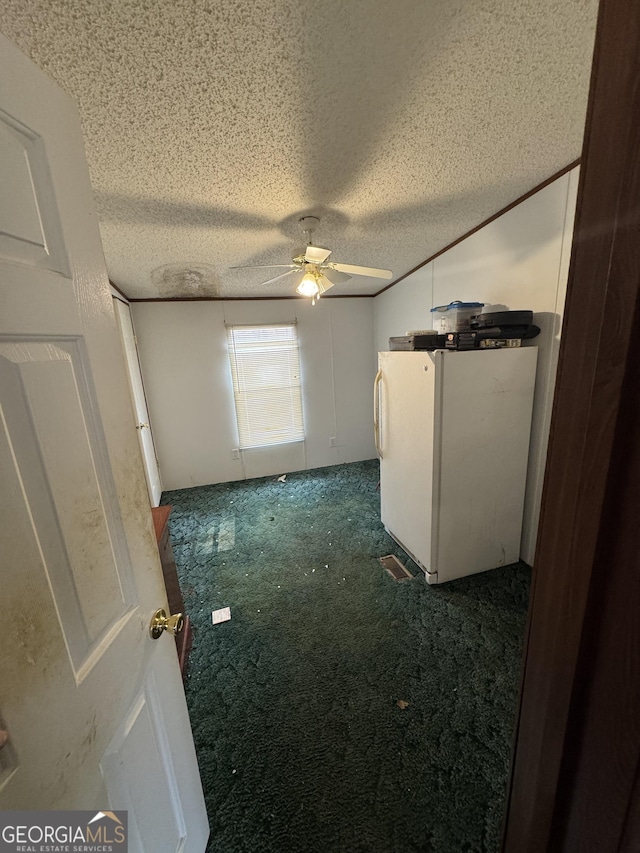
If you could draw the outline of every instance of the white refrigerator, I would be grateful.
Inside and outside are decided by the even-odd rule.
[[[387,531],[423,570],[429,583],[441,583],[518,561],[519,557],[537,356],[536,346],[495,350],[412,352],[380,352],[374,391],[374,428],[380,463],[381,519]]]

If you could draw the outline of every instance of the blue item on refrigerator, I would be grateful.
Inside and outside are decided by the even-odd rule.
[[[435,308],[430,309],[432,313],[437,311],[442,312],[452,309],[457,309],[480,308],[484,307],[484,303],[476,302],[464,302],[457,300],[446,305],[434,307]]]

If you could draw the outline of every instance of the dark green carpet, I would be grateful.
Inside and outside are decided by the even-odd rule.
[[[419,576],[404,583],[393,582],[376,558],[395,552],[414,572],[418,571],[379,524],[378,462],[371,461],[287,475],[285,484],[269,478],[164,493],[163,502],[172,504],[171,533],[186,605],[195,629],[187,695],[212,831],[209,850],[219,853],[455,853],[498,850],[529,583],[529,570],[521,564],[432,588]],[[230,605],[233,621],[212,627],[211,610]],[[404,711],[396,705],[398,699],[410,703]]]

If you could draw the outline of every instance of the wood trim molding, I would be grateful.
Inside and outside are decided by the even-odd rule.
[[[243,301],[300,300],[304,300],[310,298],[298,295],[294,296],[291,295],[287,296],[275,296],[259,297],[255,296],[245,297],[175,297],[153,298],[132,298],[127,301],[133,303],[158,302],[228,302]],[[338,299],[343,298],[347,299],[368,298],[373,298],[375,294],[356,294],[352,295],[344,294],[337,294],[329,296],[323,296],[322,299]]]
[[[629,0],[601,0],[598,20],[564,322],[531,597],[522,686],[502,853],[574,853],[629,853],[640,849],[639,795],[640,729],[637,723],[640,691],[639,559],[640,475],[640,344],[637,331],[640,320],[640,60],[640,7]]]
[[[109,283],[112,288],[122,297],[122,299],[125,303],[129,303],[131,301],[118,286],[115,285],[111,279],[109,279]]]
[[[379,296],[403,280],[428,264],[486,226],[545,188],[581,163],[580,157],[570,163],[530,190],[462,235],[392,282],[377,292],[374,297]]]

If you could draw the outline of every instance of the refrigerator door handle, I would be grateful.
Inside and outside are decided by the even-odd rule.
[[[380,368],[377,372],[374,382],[374,437],[376,450],[379,458],[382,459],[383,455],[380,440],[380,398],[379,387],[382,376],[382,369]]]

